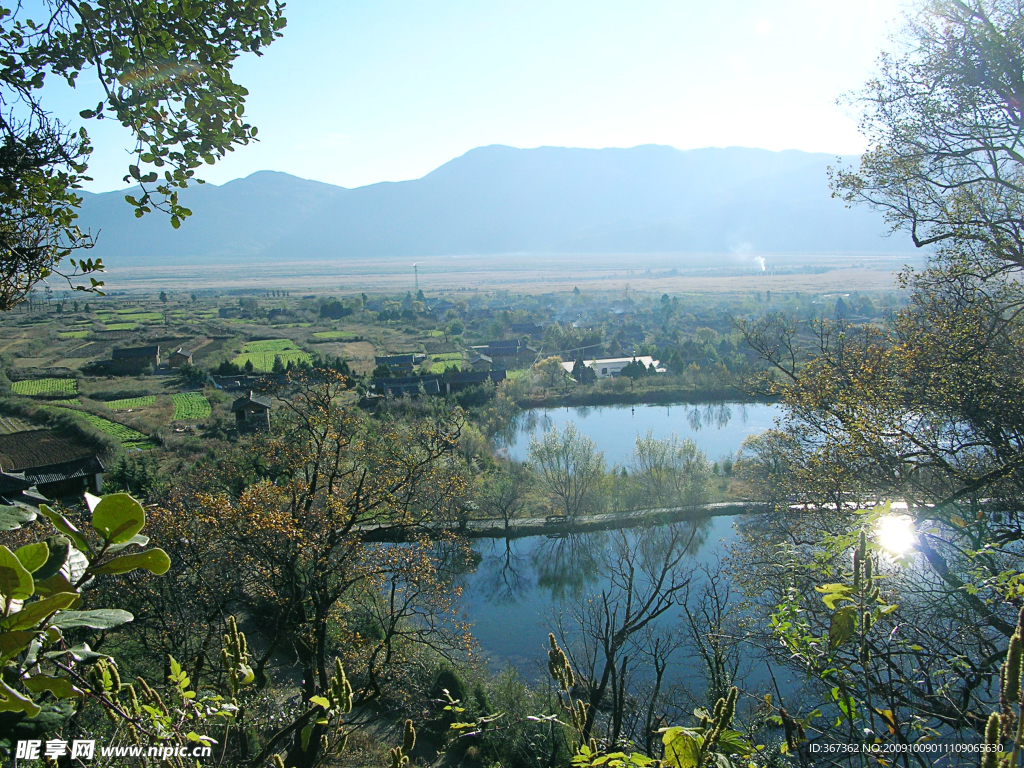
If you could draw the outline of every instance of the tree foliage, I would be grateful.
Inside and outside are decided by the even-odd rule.
[[[884,212],[892,227],[908,231],[917,246],[950,242],[1018,266],[1024,266],[1024,158],[1021,134],[1024,123],[1024,10],[1016,0],[933,0],[921,4],[906,26],[898,52],[882,54],[878,62],[879,74],[854,98],[863,108],[861,127],[872,147],[861,158],[859,169],[839,169],[833,173],[833,189],[850,203],[865,203]]]
[[[47,78],[59,78],[74,88],[82,76],[96,77],[104,95],[99,104],[83,106],[82,119],[114,119],[131,131],[135,144],[125,181],[138,183],[140,192],[125,196],[139,217],[157,208],[168,213],[174,228],[191,212],[179,203],[178,192],[195,179],[196,169],[255,139],[256,129],[243,120],[246,89],[231,79],[231,66],[242,52],[260,53],[284,28],[283,5],[275,0],[144,2],[140,0],[97,0],[91,3],[49,3],[33,12],[22,5],[0,5],[0,47],[4,52],[0,75],[0,287],[0,311],[20,303],[34,284],[55,272],[64,259],[93,245],[93,238],[74,223],[82,200],[76,191],[86,179],[91,145],[85,127],[74,132],[47,110],[43,88]],[[71,259],[71,276],[102,270],[99,260]],[[101,284],[91,277],[89,286],[75,286],[94,289]]]

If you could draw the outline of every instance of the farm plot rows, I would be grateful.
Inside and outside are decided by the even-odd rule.
[[[314,333],[313,336],[318,339],[329,340],[350,340],[356,338],[356,334],[346,331],[327,331]]]
[[[63,339],[80,339],[88,337],[90,332],[85,330],[80,331],[76,331],[64,332],[59,333],[59,337]]]
[[[154,405],[156,398],[154,394],[149,396],[145,396],[115,400],[106,402],[106,406],[112,410],[121,410],[145,408]]]
[[[42,378],[40,379],[18,381],[12,383],[12,392],[17,395],[32,396],[59,394],[77,395],[77,380],[68,378]]]
[[[254,370],[263,371],[272,371],[275,357],[279,357],[285,366],[290,362],[299,363],[308,363],[311,359],[309,354],[299,348],[290,339],[272,339],[246,342],[243,347],[242,352],[231,361],[242,368],[250,361]]]
[[[177,420],[183,420],[204,419],[209,417],[212,411],[211,406],[206,397],[201,394],[192,392],[176,393],[171,395],[174,406],[174,413],[172,419]]]
[[[118,440],[127,448],[144,449],[154,447],[151,439],[146,435],[130,427],[84,411],[78,411],[91,425],[103,432],[112,436]]]

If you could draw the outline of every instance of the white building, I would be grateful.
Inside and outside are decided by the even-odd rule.
[[[633,357],[610,358],[583,360],[584,365],[594,370],[598,378],[604,378],[618,376],[622,370],[634,360],[641,363],[649,369],[652,364],[658,373],[664,373],[665,369],[660,367],[660,361],[656,361],[650,356],[639,356]],[[562,362],[564,370],[571,374],[576,361]]]

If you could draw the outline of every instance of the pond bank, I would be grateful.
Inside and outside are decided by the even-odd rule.
[[[463,526],[423,527],[368,526],[362,529],[362,540],[376,542],[404,542],[426,533],[430,535],[449,533],[471,538],[518,538],[543,535],[560,536],[576,533],[634,527],[714,517],[750,514],[764,509],[764,504],[740,501],[736,502],[723,502],[683,507],[634,510],[573,517],[554,516],[545,518],[524,518],[511,521],[507,529],[501,519],[467,520]]]
[[[560,392],[548,391],[542,394],[527,395],[516,401],[517,406],[525,410],[539,408],[653,404],[660,405],[706,404],[726,401],[737,403],[772,403],[779,402],[778,398],[751,395],[737,387],[694,388],[683,385],[651,387],[641,385],[635,389],[625,389],[618,391],[613,389],[575,388]]]

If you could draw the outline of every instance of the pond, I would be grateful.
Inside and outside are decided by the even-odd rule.
[[[697,600],[709,571],[714,572],[736,536],[734,517],[713,517],[696,521],[625,530],[583,533],[557,538],[538,536],[515,539],[477,539],[472,545],[480,560],[476,570],[463,576],[459,607],[492,667],[512,666],[532,679],[541,677],[545,668],[548,632],[557,631],[557,617],[562,616],[569,641],[578,636],[573,617],[603,591],[615,596],[614,573],[626,552],[648,557],[669,545],[682,553],[677,572],[690,579],[689,600]],[[497,442],[513,459],[526,460],[530,439],[556,426],[560,431],[570,422],[596,443],[610,466],[628,462],[637,438],[651,431],[655,438],[679,437],[692,439],[711,461],[734,456],[745,438],[772,427],[781,410],[778,405],[727,403],[708,405],[650,405],[537,409],[521,414],[509,436]],[[659,631],[680,630],[683,606],[675,605],[657,618],[652,627]],[[678,664],[671,676],[685,683],[686,676],[699,675],[689,663]]]
[[[557,616],[562,616],[567,626],[587,598],[606,590],[614,593],[610,576],[623,549],[637,550],[669,541],[684,552],[678,572],[692,577],[694,589],[704,580],[700,567],[714,568],[725,553],[726,545],[735,539],[734,517],[714,517],[698,521],[636,529],[582,533],[556,538],[537,536],[514,539],[479,539],[472,544],[481,559],[475,571],[463,577],[460,607],[466,620],[473,622],[473,633],[490,664],[497,668],[511,664],[529,677],[537,677],[545,664],[548,632],[557,632]],[[662,629],[678,625],[682,609],[677,606],[659,617],[658,624]]]
[[[512,459],[526,460],[531,439],[554,427],[562,431],[567,423],[575,422],[577,429],[591,438],[604,454],[608,466],[626,463],[634,448],[636,438],[650,431],[656,439],[668,438],[674,433],[680,437],[692,439],[711,461],[735,454],[746,437],[771,428],[782,409],[779,405],[759,403],[723,403],[717,404],[645,405],[533,409],[522,414],[513,423],[508,435],[497,440],[498,445],[506,450]]]

